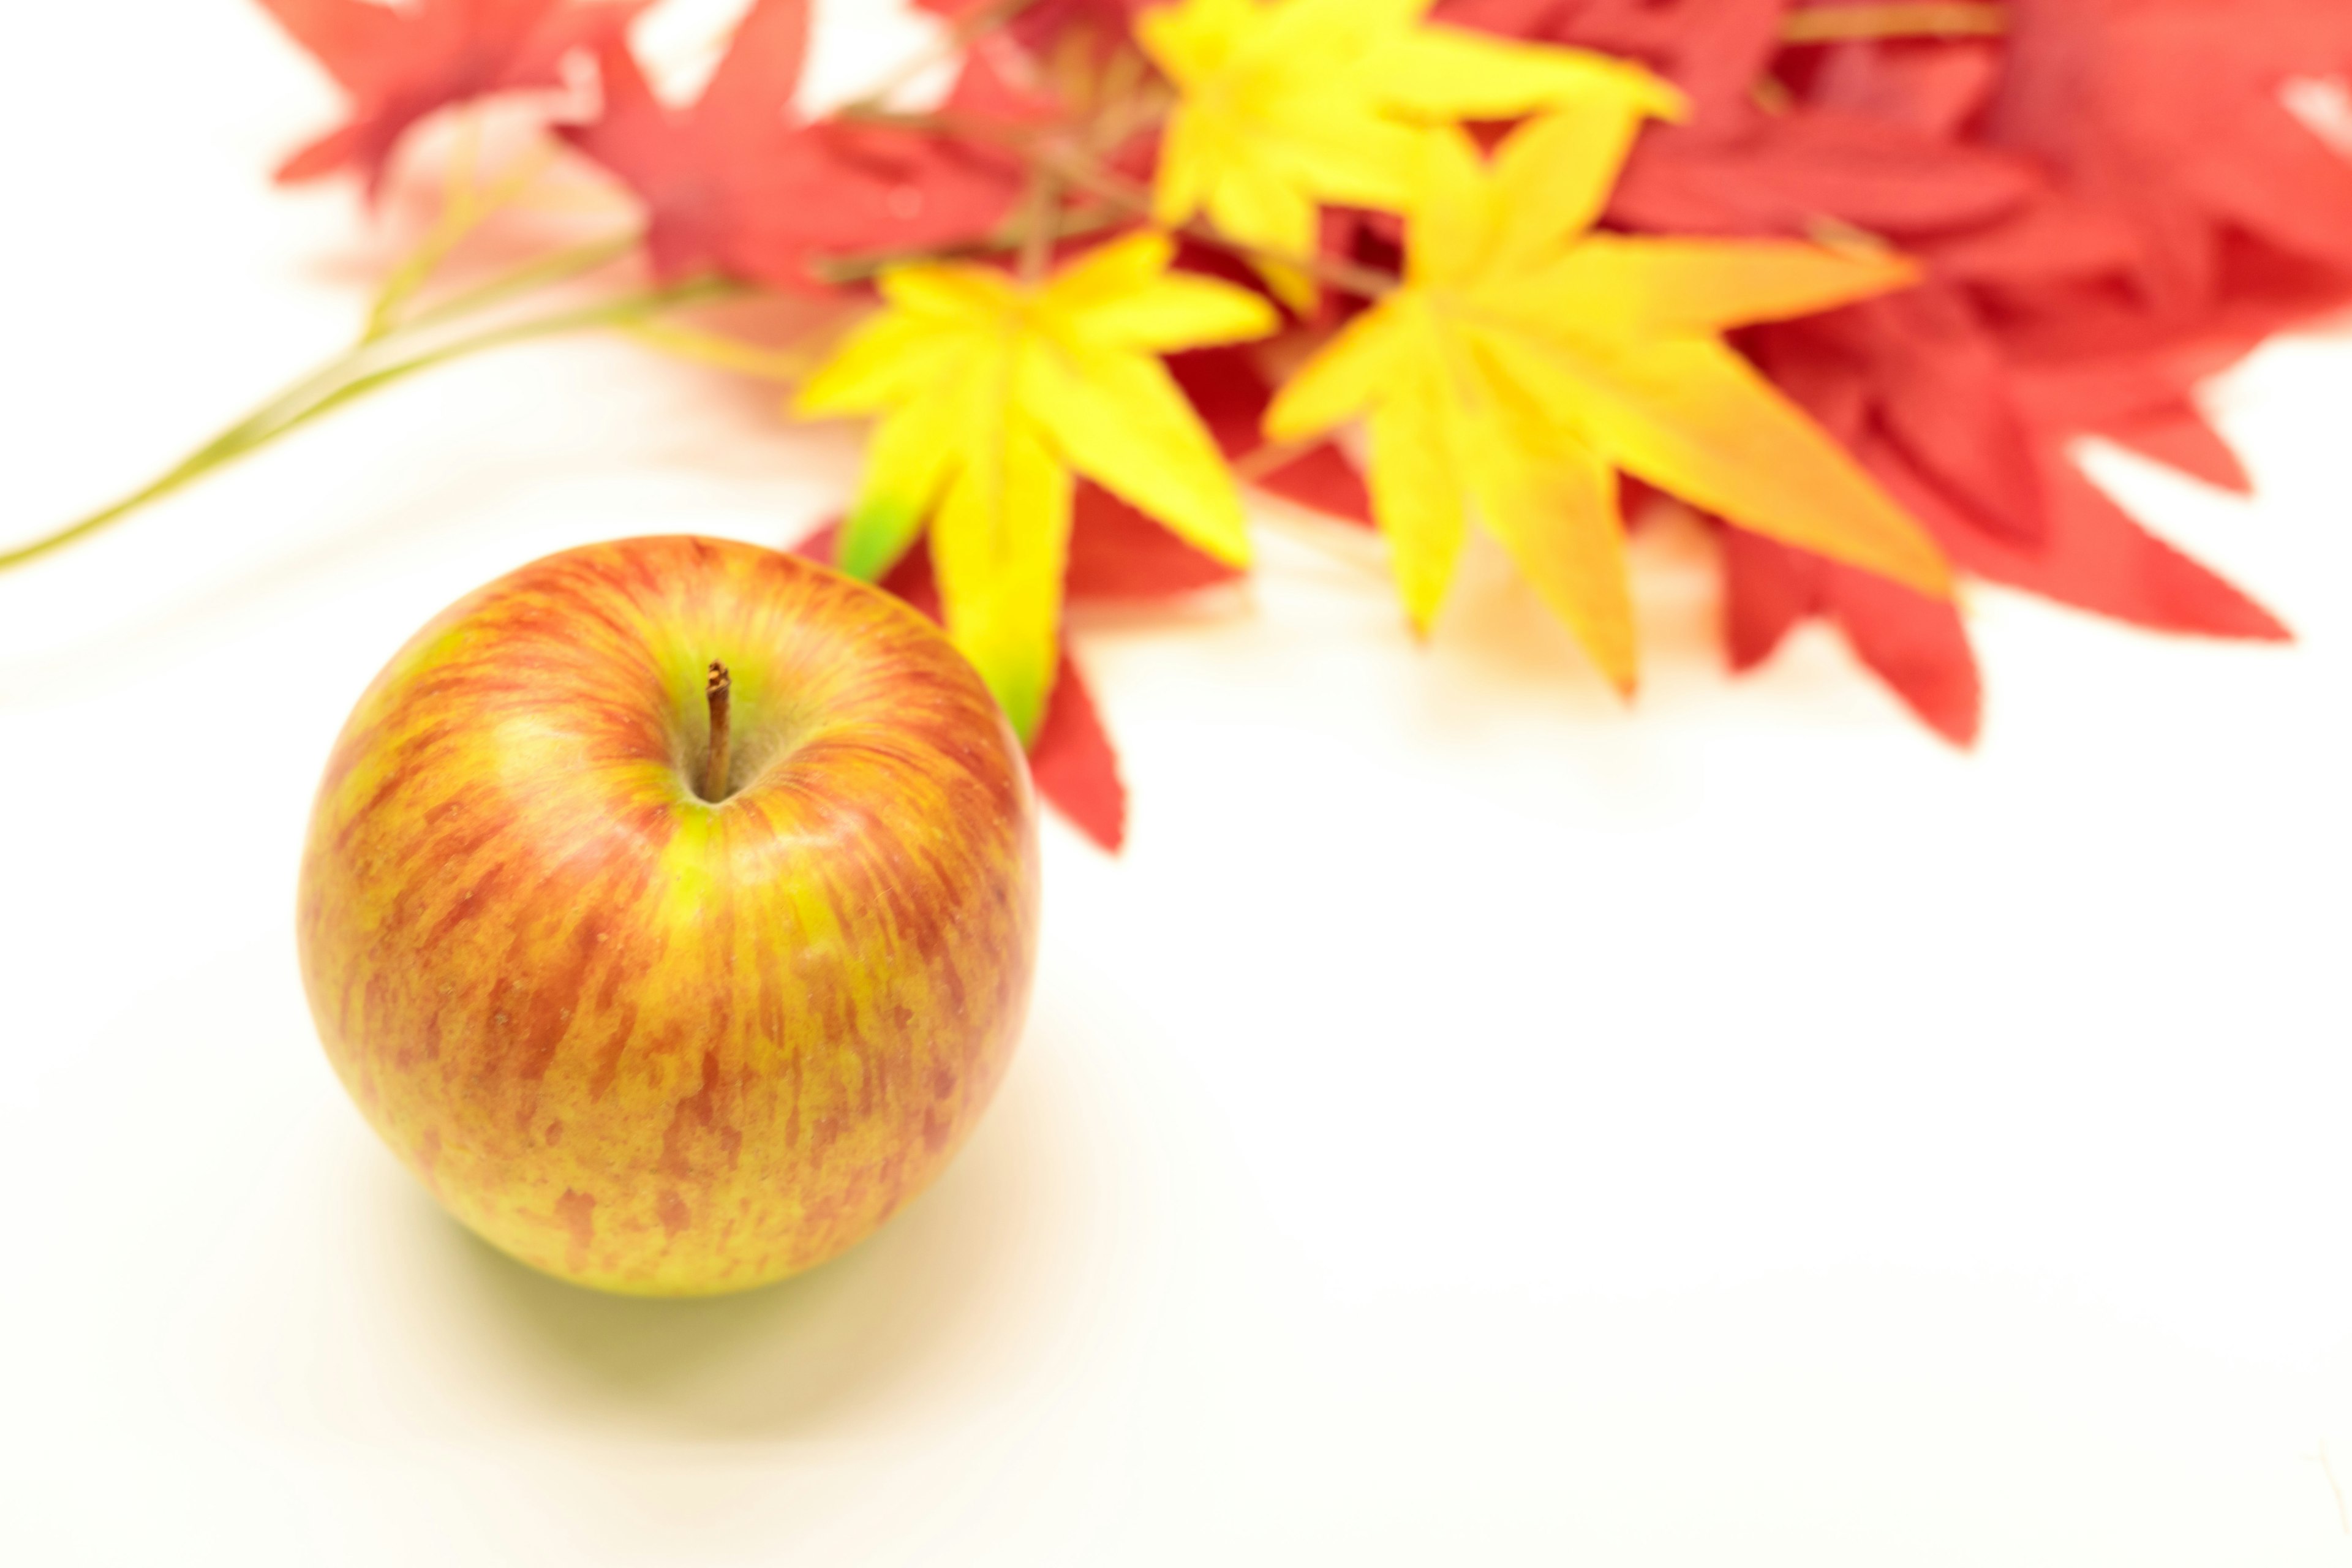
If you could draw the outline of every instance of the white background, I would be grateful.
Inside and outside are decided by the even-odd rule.
[[[0,1552],[18,1563],[1010,1563],[2352,1564],[2320,1445],[2352,1484],[2352,341],[2283,342],[2211,393],[2264,487],[2249,506],[2112,458],[2097,468],[2163,530],[2274,605],[2304,637],[2287,651],[2163,641],[1992,591],[1973,602],[1994,701],[1981,751],[1959,756],[1918,730],[1818,631],[1748,683],[1721,675],[1705,544],[1673,533],[1643,544],[1649,687],[1625,712],[1492,561],[1477,561],[1432,647],[1413,647],[1372,562],[1295,522],[1267,528],[1257,585],[1193,612],[1089,625],[1082,638],[1137,792],[1132,850],[1117,863],[1049,828],[1046,937],[1034,1025],[998,1108],[951,1174],[871,1244],[813,1276],[749,1298],[685,1305],[604,1300],[523,1272],[446,1222],[346,1105],[310,1032],[290,942],[292,885],[310,792],[350,701],[406,633],[462,591],[554,547],[646,531],[790,539],[845,493],[855,441],[775,425],[771,395],[602,340],[527,348],[394,393],[0,588]],[[384,255],[345,188],[273,194],[263,172],[332,110],[320,77],[240,3],[12,6],[10,91],[0,96],[2,531],[26,537],[141,479],[349,335]],[[921,37],[863,3],[827,37],[819,74],[839,91]]]

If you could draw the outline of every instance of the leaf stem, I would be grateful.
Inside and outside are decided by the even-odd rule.
[[[1811,7],[1790,11],[1781,23],[1780,38],[1785,44],[1801,45],[1917,37],[1997,37],[2010,31],[2009,5],[1982,0],[1933,0],[1924,3]]]
[[[1322,444],[1322,437],[1309,440],[1285,442],[1265,442],[1230,460],[1229,466],[1235,478],[1245,483],[1256,483],[1270,477],[1306,457]]]
[[[866,281],[895,267],[954,260],[989,254],[1018,251],[1026,239],[1021,225],[1015,223],[981,240],[961,244],[892,249],[813,258],[809,269],[819,280],[835,286]],[[1062,238],[1075,238],[1129,225],[1133,220],[1128,213],[1102,205],[1064,209],[1057,222]]]
[[[745,376],[788,385],[804,378],[815,360],[806,350],[776,350],[749,342],[656,319],[623,322],[616,329],[620,333],[653,350],[682,361]]]
[[[483,222],[513,202],[553,165],[557,154],[551,144],[536,147],[487,189],[476,185],[473,174],[478,133],[478,121],[468,120],[451,162],[447,193],[441,214],[422,240],[389,276],[373,306],[362,342],[380,341],[399,328],[405,306],[457,249]]]
[[[527,292],[585,275],[635,252],[645,240],[642,231],[633,231],[583,243],[533,260],[421,310],[403,324],[405,331],[422,330],[468,315]]]
[[[1064,184],[1058,174],[1045,166],[1032,168],[1018,266],[1019,278],[1025,284],[1034,288],[1045,280],[1057,240]]]
[[[1086,154],[1026,130],[955,112],[905,114],[861,111],[853,118],[907,130],[987,141],[1012,150],[1035,166],[1060,176],[1067,184],[1139,219],[1150,221],[1154,207],[1150,194]],[[1255,263],[1296,268],[1343,293],[1369,300],[1381,299],[1400,287],[1396,276],[1332,258],[1292,255],[1234,239],[1205,222],[1194,221],[1179,230],[1183,236]]]
[[[297,382],[142,488],[48,535],[0,552],[0,572],[32,562],[101,530],[142,507],[361,396],[429,368],[520,342],[600,327],[621,325],[674,308],[722,298],[741,291],[741,285],[709,278],[628,295],[494,328],[401,357],[396,351],[416,331],[413,325],[394,336],[362,342]]]
[[[1195,220],[1178,229],[1179,234],[1254,263],[1294,268],[1342,293],[1367,300],[1380,300],[1395,291],[1400,280],[1392,274],[1321,255],[1298,256],[1234,239],[1206,222]],[[1072,154],[1048,152],[1045,156],[1073,184],[1147,220],[1154,211],[1150,195],[1105,168]]]

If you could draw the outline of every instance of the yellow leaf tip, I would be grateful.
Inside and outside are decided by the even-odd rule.
[[[1645,72],[1644,90],[1638,97],[1637,103],[1650,117],[1674,124],[1688,123],[1695,111],[1693,103],[1687,93],[1669,81]]]

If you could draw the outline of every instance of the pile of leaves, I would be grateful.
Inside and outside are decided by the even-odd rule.
[[[1953,584],[1971,575],[2148,627],[2246,639],[2286,635],[2258,604],[2143,530],[2076,468],[2079,439],[2099,436],[2219,487],[2245,489],[2248,477],[2194,402],[2196,385],[2278,330],[2352,301],[2352,163],[2295,104],[2352,69],[2352,8],[2339,0],[2007,0],[2001,4],[1761,0],[918,0],[940,17],[953,85],[920,108],[896,84],[821,117],[799,110],[810,0],[754,0],[692,101],[667,101],[630,40],[641,0],[260,0],[348,93],[349,120],[290,158],[283,180],[353,174],[373,192],[420,121],[493,94],[543,106],[545,153],[498,184],[462,183],[351,352],[130,501],[18,552],[26,559],[385,381],[518,337],[616,324],[706,362],[793,378],[795,416],[872,420],[866,479],[840,521],[801,546],[938,616],[1030,744],[1042,792],[1099,843],[1120,843],[1126,802],[1110,744],[1062,633],[1066,604],[1169,599],[1226,584],[1249,568],[1244,486],[1381,534],[1411,626],[1429,631],[1473,525],[1492,534],[1607,679],[1631,693],[1639,671],[1626,530],[1671,498],[1718,534],[1731,663],[1755,667],[1803,620],[1825,619],[1927,725],[1961,745],[1978,733],[1983,692]],[[437,268],[483,215],[559,156],[588,161],[630,193],[643,221],[418,309]],[[852,319],[805,366],[676,316],[750,291],[826,298]],[[463,335],[463,323],[628,258],[646,276],[626,291]]]

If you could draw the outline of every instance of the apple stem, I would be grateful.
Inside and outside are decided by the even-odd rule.
[[[707,689],[709,715],[709,739],[701,792],[704,800],[716,803],[725,799],[731,757],[731,677],[725,664],[715,660],[709,664]]]

